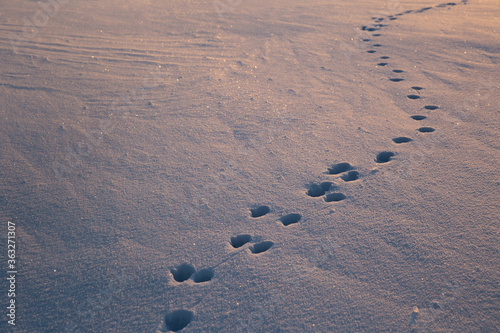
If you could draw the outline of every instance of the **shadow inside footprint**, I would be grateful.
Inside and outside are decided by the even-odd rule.
[[[400,82],[405,80],[401,78],[400,78],[390,78],[389,80],[393,82]]]
[[[422,90],[424,88],[417,86],[412,86],[411,88],[418,91],[418,90]]]
[[[379,63],[376,65],[381,66],[385,66],[389,63]]]
[[[254,245],[250,247],[250,251],[254,254],[258,254],[266,251],[274,245],[275,244],[271,241],[262,241],[262,242],[254,244]]]
[[[256,208],[250,210],[251,212],[251,216],[255,218],[263,216],[270,212],[270,208],[267,206],[260,206]]]
[[[350,171],[346,174],[341,176],[340,178],[347,182],[357,180],[359,177],[359,172],[357,171]]]
[[[365,52],[369,53],[376,53],[376,51],[374,50],[369,50]]]
[[[328,168],[329,173],[332,174],[337,174],[351,170],[353,168],[350,164],[346,162],[342,162],[334,165],[330,168]]]
[[[428,127],[422,127],[417,130],[420,132],[425,133],[434,132],[435,130],[434,128]]]
[[[424,7],[426,8],[422,8],[414,12],[419,13],[420,13],[424,12],[433,8],[434,7]]]
[[[318,197],[324,195],[326,191],[327,191],[331,188],[333,184],[330,182],[324,182],[318,185],[316,184],[311,184],[306,194],[309,196],[314,197]]]
[[[392,70],[394,73],[402,73],[405,71],[401,70],[396,69]]]
[[[420,115],[412,115],[411,118],[415,120],[422,120],[427,118],[426,116]]]
[[[381,56],[380,59],[388,59],[391,57],[387,56]]]
[[[238,248],[249,242],[251,242],[252,238],[251,235],[247,234],[241,234],[243,235],[238,235],[234,237],[231,237],[230,242],[230,243],[233,247],[234,248]]]
[[[439,108],[438,106],[432,105],[426,105],[424,108],[428,110],[435,110]]]
[[[193,312],[186,310],[177,310],[167,314],[164,318],[164,328],[163,332],[174,331],[172,332],[177,332],[181,330],[187,326],[192,320],[194,316]]]
[[[378,153],[375,160],[377,163],[386,163],[390,161],[392,159],[390,158],[396,155],[392,152],[386,151],[382,152]]]
[[[412,141],[412,139],[407,137],[398,137],[396,138],[392,138],[393,142],[398,143],[396,144],[404,143]]]
[[[412,100],[422,98],[418,95],[407,95],[407,98],[412,99]]]
[[[296,213],[292,213],[284,216],[280,218],[280,220],[284,226],[288,226],[288,225],[296,223],[300,221],[301,219],[301,215]]]
[[[195,283],[201,283],[210,281],[213,277],[214,276],[214,272],[212,269],[206,268],[207,269],[203,269],[195,273],[192,278]]]
[[[336,202],[341,201],[347,198],[346,197],[343,193],[330,193],[326,195],[324,199],[325,202]]]
[[[179,282],[183,282],[189,279],[195,272],[195,270],[193,266],[189,264],[185,263],[175,267],[170,270],[173,276],[175,281]]]

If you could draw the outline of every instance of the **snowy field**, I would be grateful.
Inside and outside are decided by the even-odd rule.
[[[475,0],[444,3],[434,0],[397,1],[286,0],[86,0],[0,1],[0,210],[4,276],[0,332],[131,332],[500,332],[500,227],[500,0]],[[8,244],[15,243],[15,263],[8,261]]]

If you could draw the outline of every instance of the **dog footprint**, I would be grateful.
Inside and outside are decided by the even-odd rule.
[[[397,73],[402,73],[405,71],[401,70],[395,69],[393,70],[392,71],[392,72]]]
[[[252,246],[250,246],[250,251],[254,254],[259,254],[264,252],[270,249],[274,244],[274,242],[270,241],[264,241],[257,243]]]
[[[426,116],[422,115],[412,115],[411,118],[415,120],[419,120],[418,121],[428,118]]]
[[[255,218],[263,216],[269,213],[270,212],[270,208],[268,206],[262,205],[264,206],[259,206],[255,208],[250,210],[251,214],[252,217]]]
[[[389,80],[393,82],[400,82],[405,80],[402,78],[390,78]]]
[[[425,109],[430,110],[435,110],[439,108],[438,106],[432,105],[428,105],[424,106]]]
[[[407,98],[412,99],[412,100],[422,98],[418,95],[416,95],[410,94],[412,95],[407,95]]]

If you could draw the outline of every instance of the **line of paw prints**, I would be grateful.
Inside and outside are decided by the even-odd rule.
[[[170,271],[175,281],[182,283],[191,280],[195,283],[207,283],[214,277],[214,268],[204,268],[198,271],[190,264],[184,263],[174,267]],[[168,313],[164,317],[159,332],[178,332],[190,324],[194,317],[194,312],[184,309],[180,309]],[[450,2],[430,7],[425,7],[418,10],[410,10],[393,15],[372,18],[373,24],[361,27],[362,31],[372,32],[371,36],[376,37],[383,36],[379,31],[390,24],[380,23],[386,21],[392,21],[403,15],[414,13],[421,13],[431,9],[455,6],[458,3]],[[326,181],[319,184],[310,184],[306,194],[311,197],[323,197],[324,202],[339,202],[347,198],[344,194],[338,191],[338,187],[332,182]],[[254,240],[250,234],[240,234],[230,238],[230,244],[234,249],[238,249],[249,243],[248,250],[255,255],[263,253],[273,247],[274,242],[267,240],[261,241]],[[346,182],[354,181],[360,179],[360,174],[349,162],[343,162],[332,165],[328,170],[329,175],[340,175],[339,178]],[[292,213],[280,217],[279,220],[285,227],[299,222],[303,217],[297,213]],[[252,218],[258,218],[266,215],[272,211],[269,206],[262,205],[251,209],[250,214]],[[383,151],[376,154],[375,163],[388,163],[396,153],[389,151]],[[425,89],[419,86],[411,86],[415,93],[405,96],[411,100],[417,100],[421,98],[420,91]],[[396,144],[408,143],[414,140],[408,137],[396,137],[391,140]],[[376,66],[384,67],[390,65],[387,61],[390,56],[380,56],[381,61]],[[435,128],[423,126],[416,130],[422,133],[434,132]],[[424,115],[412,115],[410,118],[418,122],[428,118]],[[406,80],[400,77],[393,77],[388,80],[397,84]],[[425,105],[424,110],[435,110],[440,108],[434,105]],[[402,74],[405,70],[393,69],[392,73]],[[374,55],[378,50],[372,49],[366,52]],[[384,46],[376,42],[372,47],[377,48]],[[364,38],[362,42],[371,42],[370,38]],[[467,4],[468,0],[462,0],[461,4]]]
[[[388,22],[396,19],[401,16],[414,13],[421,13],[436,8],[442,8],[455,6],[458,4],[454,2],[449,2],[430,7],[426,7],[416,10],[409,10],[393,15],[388,15],[384,17],[372,17],[373,23],[369,25],[362,26],[360,30],[371,32],[373,37],[378,37],[382,36],[380,30],[390,25],[386,24],[380,22]],[[390,161],[392,157],[396,155],[395,153],[388,151],[384,151],[377,154],[375,161],[378,163],[386,163]],[[406,95],[406,97],[411,100],[417,100],[421,99],[420,91],[425,88],[418,86],[412,86],[411,89],[416,92]],[[407,143],[413,141],[413,139],[409,137],[396,137],[391,140],[397,144]],[[419,133],[431,133],[435,131],[434,127],[423,126],[416,129]],[[391,58],[388,56],[380,56],[381,62],[377,63],[377,66],[384,67],[390,65],[386,60]],[[421,121],[428,118],[424,115],[416,114],[409,117],[416,121]],[[404,77],[391,77],[387,79],[392,82],[397,83],[405,81]],[[429,110],[435,110],[440,108],[435,105],[425,105],[422,109]],[[400,74],[404,73],[404,70],[398,69],[393,69],[392,73]],[[384,45],[377,43],[372,45],[375,49],[383,46]],[[362,42],[371,42],[371,38],[363,38]],[[366,52],[372,54],[378,51],[374,49],[371,49]],[[469,0],[462,0],[461,4],[467,4]]]
[[[398,16],[414,13],[421,13],[436,8],[442,8],[456,6],[458,3],[450,2],[437,5],[433,7],[425,7],[418,10],[408,10],[408,11],[384,17],[373,17],[374,23],[369,26],[360,27],[363,31],[374,32],[371,36],[375,37],[379,37],[382,35],[378,32],[389,24],[383,24],[380,22],[396,20]],[[384,151],[377,154],[375,161],[378,163],[388,163],[395,154],[395,153],[388,151]],[[420,91],[425,88],[418,86],[411,86],[411,89],[415,92],[405,96],[410,100],[418,100],[421,98]],[[396,144],[401,144],[413,141],[413,139],[408,137],[396,137],[391,140]],[[433,127],[423,126],[416,129],[421,133],[431,133],[435,131]],[[386,60],[391,58],[388,56],[381,56],[379,58],[383,61],[376,64],[378,65],[376,66],[383,67],[390,65]],[[416,114],[409,117],[416,121],[422,121],[428,118],[426,115]],[[410,326],[415,325],[418,314],[418,307],[416,312],[415,309],[411,315]],[[397,83],[405,81],[404,77],[391,77],[387,79],[392,82]],[[423,109],[431,111],[439,109],[439,106],[433,105],[425,105]],[[404,73],[404,71],[399,69],[393,69],[391,73],[400,74]],[[375,49],[383,46],[378,43],[372,45]],[[374,49],[371,49],[366,52],[372,54],[378,52]],[[364,38],[362,42],[371,42],[371,38]],[[469,0],[462,0],[462,4],[467,4]]]
[[[179,283],[205,283],[211,281],[215,273],[215,267],[205,268],[197,271],[193,265],[187,263],[183,263],[169,269],[173,279]],[[164,317],[157,332],[177,332],[189,325],[194,318],[194,312],[184,309],[180,309],[167,313]],[[274,246],[274,242],[267,240],[262,240],[258,237],[253,237],[249,234],[240,234],[230,238],[229,243],[234,249],[241,249],[245,244],[250,244],[247,249],[253,254],[257,255],[265,252]],[[301,220],[302,216],[296,213],[286,214],[277,219],[285,226],[288,226],[297,223]],[[272,212],[269,206],[263,205],[250,209],[250,216],[253,218],[260,218]]]

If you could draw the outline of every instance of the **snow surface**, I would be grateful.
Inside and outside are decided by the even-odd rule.
[[[1,332],[250,332],[500,332],[499,276],[500,150],[499,62],[500,0],[474,0],[448,3],[426,0],[412,1],[320,0],[300,1],[226,0],[48,1],[1,1],[0,9],[0,164],[2,244],[6,244],[7,220],[16,222],[18,266],[16,327],[12,327],[2,313]],[[4,282],[2,305],[6,310],[8,285]]]

